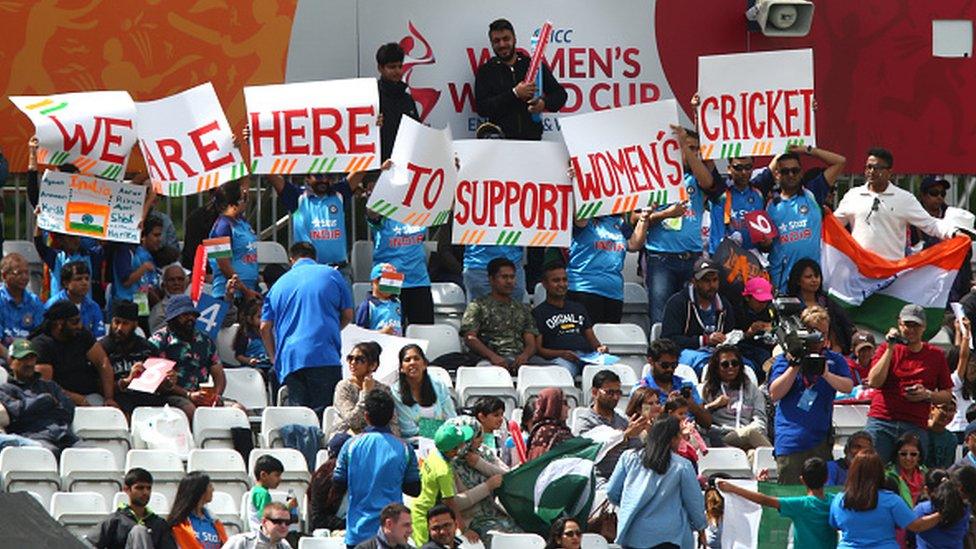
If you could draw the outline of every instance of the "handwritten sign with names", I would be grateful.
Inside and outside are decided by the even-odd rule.
[[[135,185],[74,173],[48,171],[43,174],[39,190],[39,214],[36,222],[40,228],[59,233],[90,237],[103,240],[132,243],[140,243],[140,227],[147,187]]]

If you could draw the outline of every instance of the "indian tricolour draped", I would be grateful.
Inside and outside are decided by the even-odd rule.
[[[823,273],[823,283],[830,297],[846,308],[853,321],[881,332],[895,325],[899,311],[906,304],[920,304],[926,311],[927,322],[926,339],[935,334],[940,327],[951,287],[971,245],[967,237],[959,236],[942,242],[921,252],[896,261],[887,260],[860,246],[833,215],[824,217],[821,262]]]

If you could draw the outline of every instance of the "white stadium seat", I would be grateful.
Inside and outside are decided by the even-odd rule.
[[[78,536],[88,533],[90,529],[104,520],[108,514],[108,508],[106,500],[101,494],[93,492],[56,492],[51,497],[50,512],[53,518],[63,524],[69,531]]]
[[[174,501],[178,484],[185,475],[185,470],[180,456],[174,452],[163,450],[133,449],[129,451],[127,455],[124,470],[128,471],[135,467],[140,467],[150,472],[153,477],[153,491],[163,493],[169,501]]]
[[[516,387],[520,401],[523,406],[531,399],[538,395],[541,390],[552,387],[561,388],[567,400],[571,401],[571,405],[575,406],[582,403],[580,391],[575,386],[575,382],[568,370],[559,366],[534,366],[524,365],[519,367]]]
[[[431,290],[434,306],[435,314],[461,316],[466,308],[467,302],[463,288],[454,283],[449,283],[433,282],[431,285]]]
[[[151,446],[145,437],[152,437],[155,425],[162,421],[167,422],[166,433],[175,436],[175,448],[185,448],[187,452],[194,446],[193,436],[189,426],[189,422],[184,412],[178,408],[166,406],[162,407],[138,407],[134,409],[131,418],[132,449],[147,449]],[[186,454],[181,450],[177,453],[181,459],[186,459]]]
[[[722,447],[720,448],[709,448],[708,453],[700,457],[698,463],[700,476],[707,477],[712,473],[721,472],[727,473],[733,478],[749,479],[753,478],[753,471],[746,454],[742,449],[731,447]]]
[[[121,410],[113,407],[76,407],[72,425],[72,429],[77,436],[93,446],[106,449],[112,452],[117,464],[123,464],[127,452],[131,447],[131,442],[128,423],[125,416]]]
[[[50,501],[51,495],[60,490],[61,480],[54,454],[45,448],[37,447],[8,447],[0,451],[0,480],[2,480],[2,488],[4,492],[31,491],[36,493],[45,501]]]
[[[221,328],[218,332],[216,343],[219,358],[224,365],[235,367],[240,365],[236,358],[236,354],[234,350],[234,342],[240,327],[238,323],[235,323],[230,326]]]
[[[354,308],[357,308],[371,294],[372,286],[371,282],[354,282],[351,287]]]
[[[236,500],[251,488],[251,479],[248,475],[244,460],[237,451],[230,449],[195,449],[190,452],[187,464],[187,473],[198,471],[208,474],[216,489],[227,493]]]
[[[581,427],[578,423],[581,415],[589,409],[586,407],[575,407],[571,409],[568,419],[568,423],[571,431],[574,436],[580,436]]]
[[[322,431],[326,438],[326,443],[335,425],[342,419],[337,408],[333,406],[329,406],[324,409],[322,420]]]
[[[637,355],[646,356],[647,348],[647,338],[641,327],[634,324],[594,324],[594,333],[599,341],[608,347],[610,353],[617,355]]]
[[[244,529],[239,510],[239,503],[243,495],[236,498],[230,494],[215,489],[213,493],[211,502],[206,505],[206,509],[216,518],[220,520],[228,531],[228,535],[232,535],[243,532]]]
[[[265,381],[260,371],[254,368],[228,368],[224,370],[226,381],[226,385],[223,396],[239,403],[250,411],[261,412],[268,404],[268,396]]]
[[[263,448],[283,447],[280,435],[280,428],[286,425],[295,424],[320,427],[319,421],[314,411],[308,407],[290,406],[270,407],[264,409],[261,420],[261,431],[259,437],[259,446]]]
[[[231,430],[233,428],[250,428],[250,424],[245,413],[238,408],[230,407],[199,407],[195,409],[193,425],[193,437],[196,445],[201,448],[222,448],[233,449]]]
[[[456,388],[460,406],[468,406],[480,396],[496,396],[506,402],[506,410],[513,410],[518,404],[518,395],[509,372],[503,368],[488,366],[478,367],[459,367],[456,373]]]
[[[116,462],[112,453],[108,450],[100,448],[67,448],[61,453],[60,462],[61,490],[71,492],[96,492],[102,494],[107,501],[118,491],[123,488],[123,472],[120,464]]]
[[[428,341],[428,346],[426,352],[428,359],[432,360],[449,353],[462,352],[458,331],[454,326],[447,324],[409,324],[404,335],[408,338],[420,339]]]
[[[767,469],[770,480],[775,480],[778,476],[778,472],[774,454],[774,447],[760,447],[755,449],[755,461],[753,469],[754,475],[758,476],[763,469]]]
[[[289,260],[288,253],[284,246],[275,241],[262,241],[260,240],[256,242],[256,250],[257,260],[260,265],[272,264],[289,265]]]
[[[843,442],[855,432],[864,429],[867,421],[868,405],[841,404],[833,406],[833,423],[838,442]]]
[[[148,506],[152,511],[158,515],[165,516],[171,511],[171,503],[165,495],[160,492],[154,491],[151,494]],[[123,503],[129,503],[129,496],[123,492],[116,492],[112,498],[112,509],[118,508]]]
[[[609,549],[609,544],[604,536],[594,533],[583,533],[581,540],[581,549]]]
[[[540,536],[536,534],[522,533],[506,533],[494,531],[492,533],[491,549],[543,549],[547,546],[545,540]]]
[[[298,549],[346,549],[346,545],[343,537],[304,537],[299,540]]]

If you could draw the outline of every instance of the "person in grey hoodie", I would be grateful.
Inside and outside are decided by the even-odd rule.
[[[741,353],[737,347],[729,345],[722,345],[717,348],[710,358],[705,370],[702,397],[706,409],[712,414],[712,424],[707,433],[710,446],[734,446],[747,451],[762,446],[772,446],[767,435],[766,397],[744,371],[745,367]]]

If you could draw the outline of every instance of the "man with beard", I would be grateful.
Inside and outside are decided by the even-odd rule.
[[[224,405],[220,396],[224,391],[226,383],[222,364],[217,354],[215,345],[206,334],[196,328],[196,320],[199,315],[189,296],[181,295],[172,297],[166,309],[166,325],[149,338],[149,343],[153,350],[152,355],[176,362],[173,370],[176,374],[176,381],[166,399],[170,405],[181,408],[191,420],[197,406]],[[213,390],[201,390],[200,384],[209,378],[213,378]]]
[[[681,350],[694,350],[712,348],[724,342],[726,337],[726,332],[731,331],[736,325],[734,313],[727,300],[718,293],[719,284],[718,265],[710,259],[700,257],[694,264],[691,284],[671,296],[665,307],[662,324],[661,337],[673,340]]]
[[[157,331],[165,324],[165,314],[166,306],[172,296],[181,295],[185,294],[188,284],[188,278],[186,272],[179,263],[173,263],[163,269],[161,286],[162,290],[162,299],[152,307],[149,317],[149,325],[151,333]]]
[[[148,506],[152,491],[153,476],[143,468],[133,468],[126,473],[123,482],[123,490],[128,498],[128,503],[122,503],[119,508],[88,535],[87,540],[97,549],[125,549],[131,547],[137,547],[157,549],[176,549],[177,545],[171,533],[171,529],[164,519],[153,512]]]
[[[377,68],[380,76],[377,82],[378,86],[380,111],[383,122],[380,128],[381,154],[381,160],[385,160],[390,157],[401,119],[404,115],[419,121],[419,115],[414,101],[410,94],[406,84],[402,81],[403,71],[404,51],[398,43],[392,42],[380,46],[376,53]]]
[[[114,400],[114,381],[112,369],[104,350],[97,342],[91,332],[82,327],[79,309],[71,301],[63,300],[52,304],[44,314],[44,321],[30,342],[37,354],[37,370],[45,380],[52,380],[59,385],[76,406],[101,405],[119,407]]]
[[[689,413],[701,427],[707,429],[712,423],[711,413],[705,408],[694,379],[684,379],[674,373],[678,363],[679,350],[673,341],[666,339],[658,339],[650,344],[647,354],[647,362],[650,367],[650,372],[641,380],[640,385],[651,389],[656,395],[656,400],[652,397],[651,404],[656,403],[663,407],[670,398],[681,396],[687,401]]]
[[[105,351],[113,368],[116,387],[116,399],[125,414],[130,415],[135,408],[141,406],[163,406],[167,402],[165,396],[171,392],[176,371],[171,372],[171,379],[165,381],[154,394],[137,391],[129,391],[128,386],[132,381],[140,376],[145,369],[143,363],[155,352],[147,340],[135,333],[138,323],[138,306],[132,301],[118,301],[114,305],[109,334],[100,339],[99,343]]]
[[[605,458],[595,465],[595,471],[598,487],[604,485],[609,479],[621,455],[625,450],[640,448],[644,445],[640,437],[641,433],[648,431],[650,424],[650,414],[635,415],[628,419],[615,411],[622,395],[620,376],[611,370],[601,370],[593,377],[591,391],[592,405],[577,416],[577,425],[581,436],[591,430],[601,426],[607,426],[624,433],[624,439],[610,450]]]

